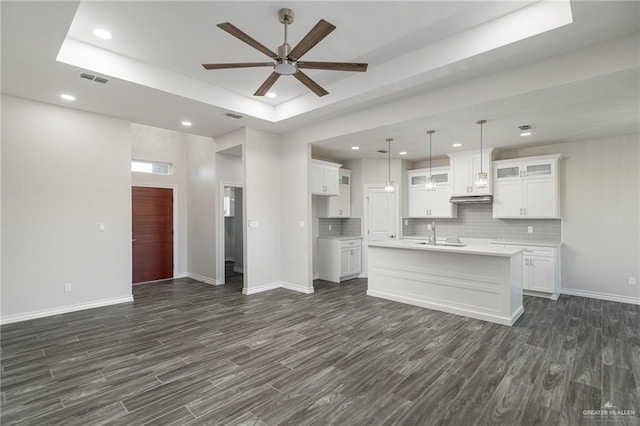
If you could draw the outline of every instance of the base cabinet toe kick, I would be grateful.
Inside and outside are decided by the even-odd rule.
[[[368,247],[368,286],[367,295],[510,326],[514,324],[523,313],[522,270],[522,249],[509,247],[466,246],[460,247],[419,246],[415,242],[399,241],[371,243]]]

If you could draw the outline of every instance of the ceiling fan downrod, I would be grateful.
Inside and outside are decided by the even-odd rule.
[[[284,25],[284,43],[277,48],[277,53],[280,59],[279,59],[274,67],[274,72],[281,75],[290,75],[295,74],[298,70],[295,62],[288,59],[288,56],[291,50],[291,47],[288,43],[288,25],[294,22],[294,14],[292,10],[287,8],[283,8],[278,11],[278,21]]]

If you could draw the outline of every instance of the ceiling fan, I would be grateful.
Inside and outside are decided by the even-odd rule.
[[[322,19],[315,25],[293,49],[287,42],[287,35],[288,25],[294,22],[294,12],[290,9],[285,8],[278,11],[278,19],[284,26],[284,43],[277,48],[277,54],[228,22],[220,23],[218,27],[270,57],[272,62],[231,63],[215,64],[202,64],[206,70],[219,69],[254,67],[264,67],[269,66],[273,67],[273,72],[255,92],[253,96],[264,96],[281,75],[292,75],[317,95],[323,96],[329,93],[323,88],[301,71],[301,69],[313,69],[346,71],[365,72],[368,64],[361,63],[316,62],[300,61],[299,59],[335,29],[334,25]]]

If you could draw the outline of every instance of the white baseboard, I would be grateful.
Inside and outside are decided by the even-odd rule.
[[[243,267],[235,266],[234,266],[233,270],[234,272],[243,274]]]
[[[223,283],[219,283],[216,279],[192,273],[188,273],[187,276],[192,279],[208,284],[213,285],[220,285]]]
[[[523,295],[537,297],[549,299],[554,301],[558,299],[559,295],[558,293],[546,293],[523,289]]]
[[[624,296],[619,296],[603,293],[580,290],[569,289],[561,288],[560,291],[561,294],[577,296],[598,299],[617,302],[631,304],[640,305],[640,298],[636,298]]]
[[[56,315],[89,309],[134,301],[133,296],[129,294],[129,296],[107,299],[83,303],[36,311],[33,311],[22,314],[16,314],[7,316],[0,318],[0,324],[2,325],[29,320]]]
[[[248,288],[243,288],[243,294],[248,295],[254,294],[270,290],[279,288],[283,288],[299,292],[306,294],[312,294],[315,289],[291,283],[281,282],[274,282],[276,283],[265,284],[260,286]]]
[[[276,282],[274,283],[266,284],[249,288],[243,288],[243,294],[248,295],[254,294],[274,289],[282,287],[280,282]]]
[[[306,294],[310,294],[314,293],[314,287],[310,288],[296,284],[284,282],[281,282],[281,287],[287,289],[299,292]]]

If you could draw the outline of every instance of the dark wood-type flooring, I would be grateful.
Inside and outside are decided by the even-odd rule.
[[[305,295],[282,289],[249,296],[241,295],[239,284],[215,287],[185,279],[134,286],[135,302],[2,326],[2,425],[138,425],[142,424],[289,425],[471,425],[640,424],[640,306],[563,296],[556,301],[525,297],[525,315],[513,328],[365,296],[366,280],[352,280],[340,285],[317,281],[315,294]],[[599,410],[608,403],[620,410],[636,410],[636,416],[589,416],[583,410]]]

